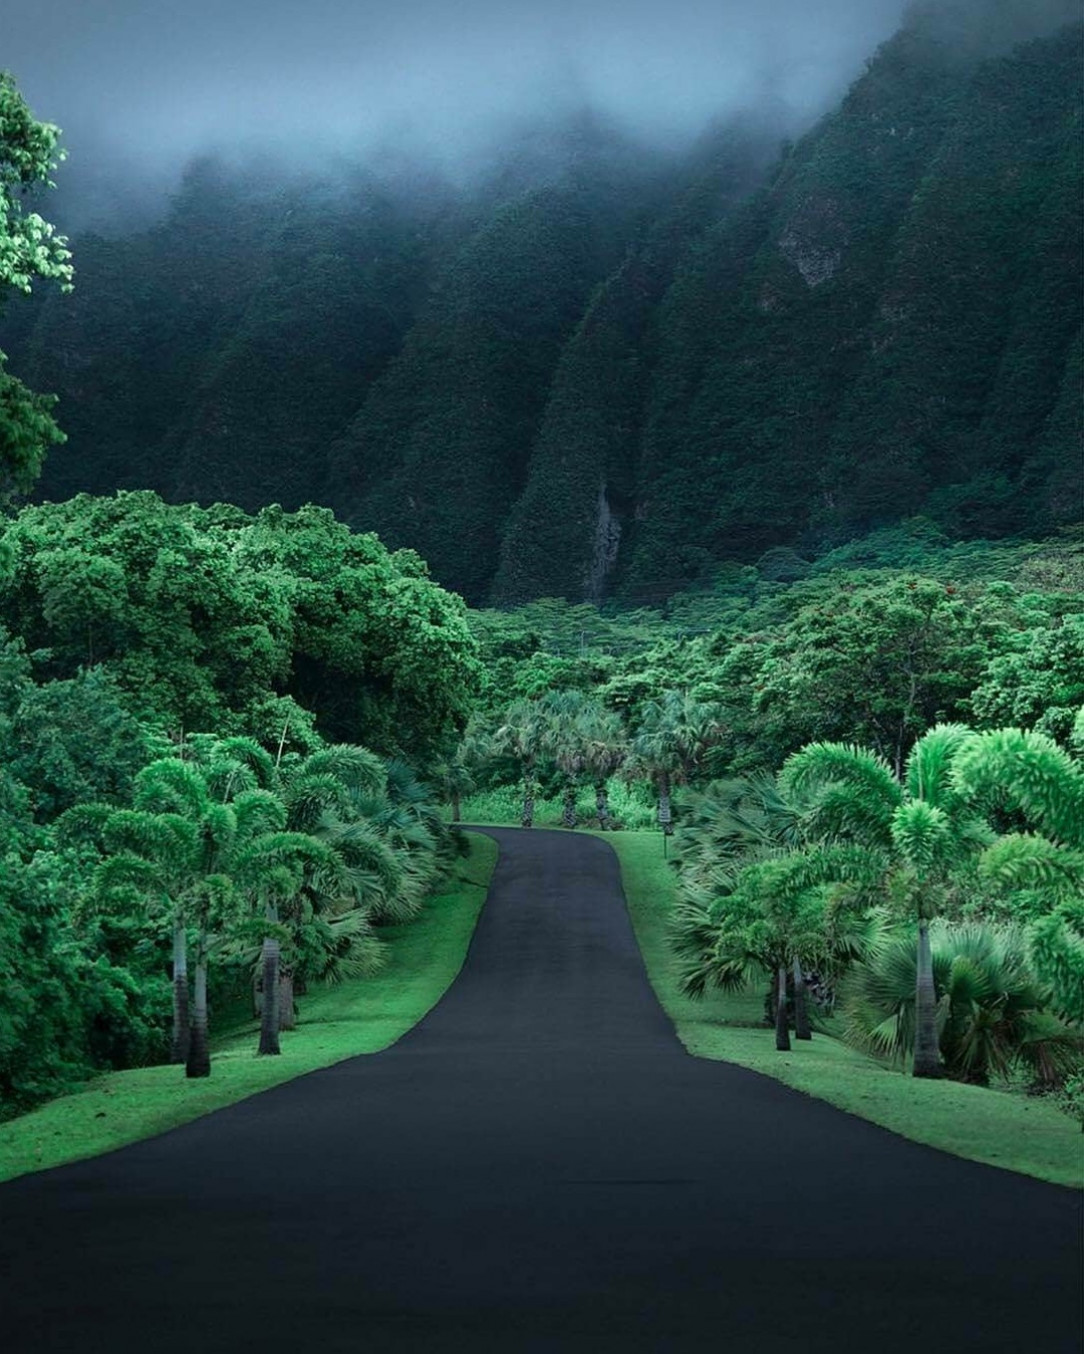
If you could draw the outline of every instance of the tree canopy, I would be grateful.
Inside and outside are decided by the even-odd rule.
[[[63,290],[70,290],[73,271],[66,239],[37,212],[26,210],[26,195],[41,185],[51,186],[50,175],[64,155],[57,145],[60,132],[54,125],[35,120],[9,73],[0,71],[0,306],[9,289],[28,293],[35,279],[58,280]],[[51,414],[55,399],[35,394],[3,368],[6,356],[0,351],[0,504],[30,489],[37,477],[47,448],[64,439]]]

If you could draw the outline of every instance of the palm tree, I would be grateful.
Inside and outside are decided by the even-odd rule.
[[[594,780],[596,815],[600,830],[605,830],[610,822],[607,787],[609,779],[621,768],[628,756],[628,740],[623,721],[617,713],[595,706],[585,721],[583,749],[584,753],[584,771]]]
[[[443,801],[451,804],[452,812],[452,823],[459,822],[461,818],[461,801],[463,797],[472,794],[477,787],[472,772],[489,758],[489,738],[479,723],[476,717],[472,717],[463,734],[458,746],[451,758],[437,762],[432,771],[431,778],[434,784],[439,787]]]
[[[719,741],[725,731],[719,707],[714,704],[699,702],[686,691],[668,690],[659,699],[647,703],[639,729],[632,741],[631,774],[648,775],[656,786],[658,795],[658,819],[667,837],[672,833],[671,794],[673,785],[688,783],[697,772],[707,751]]]
[[[1054,1086],[1078,1061],[1082,1043],[1080,1033],[1046,1011],[1050,996],[1031,968],[1026,940],[1019,928],[974,923],[954,925],[937,922],[931,928],[932,965],[940,1019],[940,1047],[948,1075],[985,1086],[992,1075],[1006,1077],[1015,1065],[1028,1066],[1037,1082]],[[889,930],[878,939],[846,978],[842,1000],[846,1039],[859,1047],[884,1057],[903,1058],[912,1050],[915,1037],[916,950],[912,940]]]
[[[714,781],[701,793],[690,793],[683,801],[683,825],[677,839],[676,859],[681,871],[682,891],[687,898],[706,888],[706,896],[719,897],[733,891],[744,868],[758,861],[777,859],[801,846],[802,840],[800,810],[781,795],[773,777],[764,774],[742,779]],[[793,949],[789,961],[793,989],[796,1037],[804,1041],[812,1038],[802,957]],[[702,935],[694,910],[684,915],[683,925],[690,930],[682,945],[702,957],[718,945],[717,928],[709,926],[707,936],[690,945],[690,939]],[[786,980],[778,977],[778,963],[774,959],[773,998],[778,1023],[785,1008]],[[785,1038],[785,1022],[779,1039]]]
[[[876,858],[867,851],[849,847],[789,848],[766,846],[756,848],[743,857],[726,859],[689,877],[683,871],[674,928],[675,947],[686,957],[680,983],[689,995],[700,996],[709,984],[726,989],[740,987],[763,973],[771,974],[771,1007],[775,1022],[777,1050],[789,1050],[787,1007],[788,975],[794,976],[796,1034],[803,1039],[812,1037],[804,997],[804,971],[811,968],[831,975],[864,950],[869,931],[860,907],[881,875]]]
[[[231,866],[237,876],[245,880],[258,917],[262,919],[261,969],[262,983],[261,1027],[257,1052],[260,1056],[280,1054],[279,1032],[284,1028],[292,1028],[292,982],[284,986],[281,976],[282,941],[289,938],[289,931],[282,926],[282,913],[291,907],[301,895],[313,873],[333,874],[337,864],[333,854],[326,844],[313,835],[283,830],[286,814],[279,800],[263,806],[269,818],[264,830],[252,834],[247,844],[242,846]],[[291,1009],[288,1017],[283,1008],[287,1000]],[[242,821],[238,825],[243,830],[250,826]]]
[[[442,801],[451,805],[452,823],[458,823],[461,818],[461,803],[463,797],[471,794],[477,787],[469,768],[456,754],[453,758],[437,762],[432,769],[432,780],[439,789]]]
[[[492,737],[491,750],[496,755],[507,755],[515,759],[520,765],[524,790],[522,826],[529,829],[533,825],[537,762],[545,747],[546,722],[538,702],[519,698],[512,703],[502,715]]]
[[[289,812],[288,827],[315,837],[329,856],[312,862],[288,914],[292,952],[302,958],[298,978],[303,985],[312,979],[328,982],[375,973],[385,960],[377,929],[381,922],[407,920],[414,916],[437,871],[437,856],[448,851],[447,832],[425,789],[402,762],[385,763],[364,748],[337,744],[283,768],[283,795]],[[291,963],[284,966],[280,999],[284,1026],[292,1019],[295,972]]]
[[[913,1074],[937,1077],[941,1070],[929,922],[961,883],[961,877],[970,866],[1020,882],[1074,869],[1073,853],[1084,843],[1084,774],[1071,756],[1042,734],[1009,729],[975,733],[960,725],[940,725],[929,731],[912,749],[901,787],[885,762],[873,754],[840,744],[814,744],[791,757],[780,778],[785,790],[814,794],[815,802],[806,822],[816,836],[865,842],[889,853],[893,875],[911,899],[917,915],[918,933]],[[1024,833],[997,837],[988,819],[999,815],[1020,816],[1043,831],[1042,848]]]
[[[588,730],[591,719],[598,713],[599,706],[582,692],[572,690],[550,693],[539,704],[544,722],[543,747],[565,776],[562,822],[567,829],[575,829],[577,822],[576,802],[579,780],[587,764],[588,752]]]
[[[779,780],[785,792],[810,798],[806,829],[820,840],[851,840],[886,853],[893,874],[914,906],[918,925],[913,1076],[935,1078],[942,1074],[936,1018],[936,1003],[929,933],[930,921],[943,906],[952,887],[952,874],[993,840],[993,834],[954,785],[950,774],[953,759],[971,734],[965,726],[946,724],[931,729],[911,750],[901,787],[887,762],[878,755],[847,744],[813,743],[787,759]]]
[[[259,924],[268,938],[278,934],[272,899],[285,893],[284,860],[290,850],[301,850],[301,837],[281,832],[287,814],[282,802],[267,790],[243,789],[226,803],[215,798],[209,780],[221,785],[220,766],[209,776],[196,766],[171,757],[151,763],[137,777],[132,809],[113,812],[104,825],[102,837],[109,854],[97,869],[95,883],[97,890],[134,889],[158,901],[165,894],[174,918],[175,931],[192,921],[197,933],[192,1011],[185,1075],[200,1078],[211,1071],[208,1036],[207,973],[211,933],[227,934],[238,924],[247,899],[264,899],[266,914]],[[310,854],[319,851],[319,843],[305,843]]]

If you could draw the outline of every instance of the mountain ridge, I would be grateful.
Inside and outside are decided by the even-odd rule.
[[[782,153],[773,128],[738,119],[709,131],[681,161],[650,155],[589,114],[570,121],[543,154],[523,150],[469,191],[435,182],[406,190],[362,173],[338,186],[241,180],[210,160],[193,165],[166,221],[127,238],[77,240],[78,291],[13,305],[0,330],[13,369],[35,388],[57,391],[69,445],[52,453],[39,489],[44,497],[148,487],[173,500],[326,503],[353,526],[421,552],[438,580],[477,603],[509,604],[545,594],[592,601],[696,582],[722,560],[750,561],[774,546],[819,550],[917,512],[958,538],[1045,534],[1079,516],[1081,309],[1081,25],[1011,45],[1021,5],[961,0],[916,12],[872,58],[839,106]],[[1034,24],[1076,9],[1052,0]]]

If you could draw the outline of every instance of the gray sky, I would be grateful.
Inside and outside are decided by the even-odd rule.
[[[388,141],[427,149],[455,163],[484,153],[501,128],[519,116],[590,101],[640,133],[664,139],[688,136],[715,114],[753,106],[768,97],[793,109],[796,126],[820,113],[861,69],[862,62],[897,25],[906,0],[533,0],[352,0],[4,0],[0,0],[0,67],[11,70],[37,116],[61,124],[73,159],[63,172],[84,179],[123,166],[149,182],[174,179],[181,163],[194,151],[272,141],[305,156],[311,148],[349,151]]]

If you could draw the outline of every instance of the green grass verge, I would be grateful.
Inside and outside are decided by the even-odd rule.
[[[1048,1103],[1007,1090],[976,1087],[950,1081],[919,1081],[829,1037],[818,1033],[810,1043],[794,1043],[790,1054],[775,1051],[773,1030],[762,1025],[764,991],[731,994],[712,991],[699,1002],[681,994],[666,933],[675,891],[674,871],[663,861],[661,836],[656,832],[599,833],[617,852],[632,922],[653,988],[686,1047],[695,1056],[732,1062],[773,1077],[794,1088],[912,1139],[967,1158],[1076,1188],[1084,1188],[1084,1138],[1077,1123]]]
[[[495,867],[498,847],[489,837],[470,835],[470,856],[459,862],[456,876],[444,893],[432,898],[416,921],[384,931],[389,943],[389,963],[376,977],[314,990],[301,1000],[299,1028],[283,1035],[281,1057],[256,1058],[257,1023],[214,1044],[212,1077],[189,1081],[177,1066],[159,1066],[102,1075],[82,1089],[0,1125],[0,1181],[99,1154],[155,1135],[296,1077],[356,1055],[380,1051],[398,1040],[434,1006],[460,971]]]

